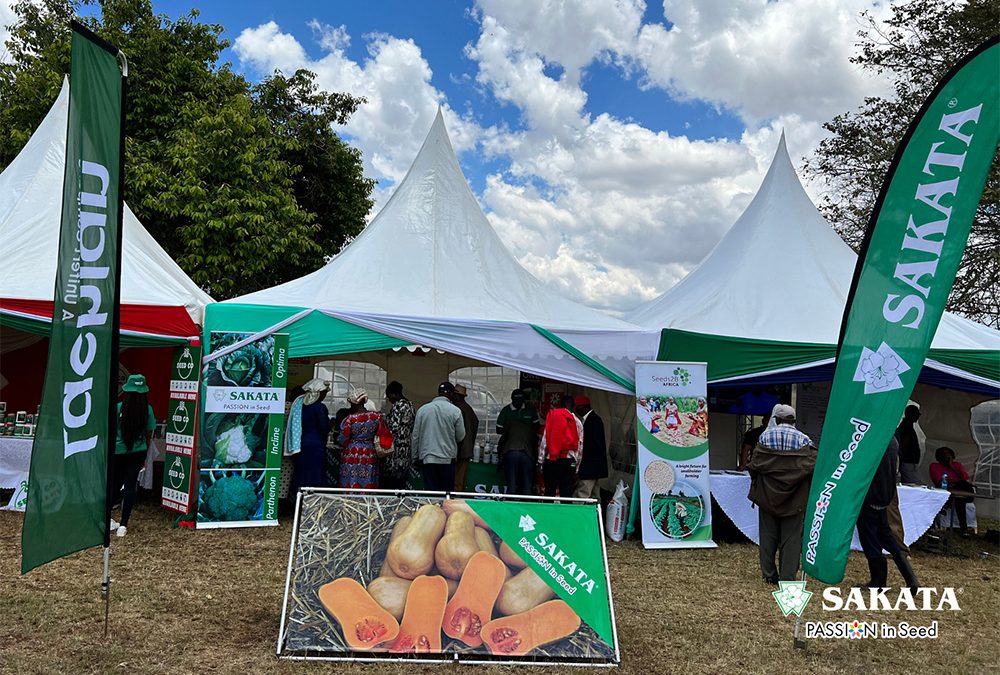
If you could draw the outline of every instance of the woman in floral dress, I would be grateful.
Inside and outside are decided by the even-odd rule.
[[[414,405],[404,396],[402,384],[397,381],[392,381],[386,386],[385,395],[391,406],[386,416],[386,423],[393,436],[395,451],[381,462],[381,487],[385,489],[404,489],[412,463],[411,450],[411,438],[415,417]]]
[[[374,446],[378,441],[380,429],[385,427],[385,418],[381,412],[366,410],[367,394],[363,389],[355,389],[348,397],[350,412],[344,420],[341,427],[338,440],[342,448],[340,463],[339,486],[343,488],[372,489],[379,487],[379,460]]]

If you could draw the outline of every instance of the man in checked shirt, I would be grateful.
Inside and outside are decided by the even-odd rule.
[[[795,428],[795,411],[791,406],[779,404],[772,409],[772,424],[762,432],[748,466],[751,479],[751,485],[748,497],[759,508],[759,549],[761,573],[765,582],[775,584],[780,580],[794,580],[799,566],[804,514],[817,455],[815,447],[808,435]],[[777,552],[779,560],[776,568],[775,559]]]

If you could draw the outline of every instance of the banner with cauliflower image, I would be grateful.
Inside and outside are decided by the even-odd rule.
[[[297,507],[277,654],[284,657],[423,662],[612,665],[620,660],[599,509],[595,502],[556,503],[547,499],[448,499],[424,493],[304,489]]]
[[[198,528],[239,527],[277,524],[278,497],[284,428],[284,407],[288,365],[288,334],[275,334],[232,348],[253,335],[248,333],[213,331],[210,335],[202,389],[203,418],[200,428],[198,506]],[[223,355],[212,359],[212,354],[221,351]]]
[[[636,429],[638,451],[637,474],[639,509],[641,516],[643,545],[648,548],[673,548],[716,547],[712,540],[709,459],[707,388],[707,363],[636,361],[637,419]]]

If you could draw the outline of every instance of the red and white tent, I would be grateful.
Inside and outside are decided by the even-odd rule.
[[[69,95],[68,81],[46,117],[13,162],[0,175],[0,244],[4,258],[0,267],[0,324],[32,333],[47,333],[46,324],[51,322],[58,236],[60,227]],[[126,204],[124,209],[121,284],[121,327],[123,344],[164,344],[198,337],[205,305],[213,301],[180,268],[145,229]]]

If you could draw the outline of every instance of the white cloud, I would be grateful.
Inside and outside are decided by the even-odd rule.
[[[442,105],[455,149],[502,161],[503,169],[489,176],[480,199],[494,227],[517,258],[536,276],[577,300],[612,310],[624,310],[674,285],[707,254],[750,201],[771,160],[782,130],[795,166],[824,138],[823,121],[855,105],[880,87],[848,61],[861,23],[859,11],[873,4],[868,0],[736,0],[726,3],[697,0],[664,0],[664,13],[671,26],[641,23],[645,7],[641,0],[476,0],[472,14],[480,33],[464,50],[476,68],[475,81],[482,95],[516,111],[517,123],[483,128],[475,123],[475,102],[462,101],[466,114],[458,115],[432,81],[432,69],[416,43],[384,34],[364,35],[367,57],[356,62],[345,53],[352,39],[346,28],[310,23],[323,55],[311,59],[297,39],[271,22],[243,31],[233,46],[243,65],[260,74],[303,67],[316,71],[321,87],[363,96],[368,100],[343,130],[363,151],[368,174],[382,180],[376,192],[377,204],[383,203],[414,157],[438,105]],[[586,70],[596,62],[617,64],[625,86],[640,86],[680,98],[701,100],[736,113],[748,126],[738,138],[700,140],[658,132],[588,107]]]
[[[650,23],[642,27],[635,52],[643,67],[645,86],[661,87],[681,97],[707,101],[732,109],[752,124],[793,113],[807,120],[825,120],[856,105],[863,95],[883,86],[850,62],[861,21],[860,11],[888,12],[888,4],[864,0],[785,0],[776,3],[759,0],[734,0],[722,3],[699,0],[663,0],[664,13],[672,28]]]
[[[316,73],[318,86],[331,91],[342,91],[367,98],[366,104],[362,105],[342,130],[362,150],[367,174],[383,181],[375,196],[378,204],[386,197],[385,179],[392,183],[402,178],[416,154],[440,104],[442,105],[453,143],[458,151],[472,147],[479,132],[474,123],[468,122],[448,107],[443,95],[430,83],[432,72],[419,47],[412,41],[381,34],[365,35],[368,57],[362,62],[354,62],[344,53],[351,40],[344,26],[334,27],[314,21],[309,24],[325,53],[320,59],[311,59],[295,37],[283,31],[273,22],[243,30],[234,43],[234,50],[242,63],[260,75],[266,75],[276,69],[289,73],[298,68],[306,68]]]

